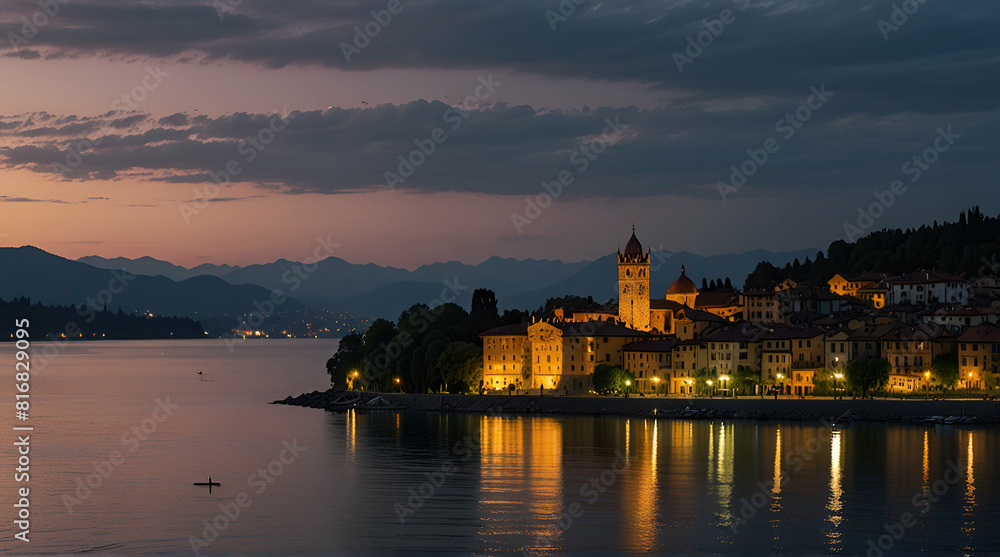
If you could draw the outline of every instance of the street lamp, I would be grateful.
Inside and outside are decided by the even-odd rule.
[[[627,399],[629,392],[631,384],[631,382],[630,380],[626,380],[625,384],[626,386],[626,391],[625,393]]]
[[[844,376],[843,375],[842,373],[836,373],[834,374],[835,380],[835,400],[837,397],[837,393],[840,389],[838,388],[837,383],[838,380],[842,380]],[[842,400],[842,393],[840,397]]]
[[[713,393],[713,388],[712,390],[713,382],[712,380],[707,380],[707,384],[709,387],[709,396],[712,397]]]
[[[723,383],[722,384],[722,389],[724,393],[724,395],[728,395],[728,391],[727,387],[728,387],[729,376],[728,375],[724,375],[720,377],[720,379]]]
[[[659,394],[658,390],[659,378],[657,377],[653,377],[652,380],[654,383],[654,392],[655,394]]]
[[[400,385],[401,381],[399,377],[395,377],[395,382],[401,393],[401,387]]]
[[[929,398],[929,387],[930,375],[931,375],[930,371],[926,371],[924,372],[925,382],[925,398]]]
[[[784,395],[783,388],[783,381],[784,375],[780,373],[777,373],[777,378],[781,384],[780,387],[780,394]]]

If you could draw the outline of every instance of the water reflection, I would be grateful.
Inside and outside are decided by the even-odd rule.
[[[429,501],[415,520],[438,534],[420,532],[421,539],[473,539],[477,545],[466,552],[486,555],[525,551],[529,554],[592,552],[665,553],[802,553],[866,554],[866,540],[880,538],[883,524],[897,521],[903,512],[919,513],[913,496],[936,490],[949,462],[968,463],[967,473],[894,546],[903,555],[929,547],[932,551],[956,550],[983,552],[981,501],[994,485],[976,485],[976,467],[992,469],[996,454],[976,462],[974,452],[986,433],[937,428],[856,425],[848,429],[827,429],[814,424],[689,421],[632,418],[526,417],[475,416],[457,421],[454,416],[438,416],[425,425],[431,441],[443,435],[442,452],[466,434],[478,438],[473,457],[440,493],[441,501]],[[348,412],[344,417],[347,454],[344,472],[356,485],[367,485],[374,463],[368,444],[372,421]],[[419,470],[435,467],[433,446],[417,445],[406,435],[414,419],[386,419],[383,432],[402,447],[420,448],[433,459]],[[452,521],[434,526],[439,517],[467,508],[461,520],[475,525],[475,532],[462,532]],[[610,472],[617,455],[628,464],[617,473]]]
[[[965,491],[963,513],[964,522],[962,529],[967,537],[968,541],[971,541],[975,533],[976,490],[975,485],[974,454],[974,431],[968,431],[966,462],[967,468],[965,478],[966,482]],[[966,546],[965,550],[971,550],[971,547]]]
[[[537,551],[550,551],[558,549],[559,537],[558,520],[563,511],[562,446],[562,424],[556,420],[544,419],[512,419],[495,416],[484,416],[480,419],[481,461],[478,512],[483,524],[480,534],[492,550],[519,545]]]
[[[622,480],[624,484],[623,493],[623,541],[631,550],[643,552],[655,551],[659,543],[659,515],[657,502],[659,497],[659,480],[657,472],[658,446],[658,420],[643,420],[638,426],[641,431],[640,439],[643,452],[633,451],[634,458],[629,460],[629,473]],[[626,432],[627,447],[630,447],[631,433]]]
[[[842,549],[842,533],[840,529],[843,518],[843,499],[841,456],[841,431],[834,428],[831,434],[830,469],[830,496],[826,508],[829,513],[828,520],[830,524],[827,533],[827,548],[831,553],[838,552]]]

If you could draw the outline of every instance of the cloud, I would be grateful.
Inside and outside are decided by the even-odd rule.
[[[504,2],[469,2],[465,0],[408,1],[348,65],[340,44],[353,44],[359,29],[372,21],[372,5],[350,0],[331,0],[242,2],[221,16],[210,3],[181,0],[129,4],[100,0],[73,0],[31,39],[28,47],[4,52],[5,57],[37,58],[43,50],[50,56],[158,57],[203,62],[245,62],[265,67],[312,65],[363,71],[390,68],[417,69],[504,69],[541,75],[644,83],[691,102],[758,97],[782,97],[811,83],[833,83],[857,110],[874,113],[981,111],[998,107],[1000,72],[994,71],[1000,39],[993,26],[1000,16],[1000,3],[990,0],[924,3],[887,42],[877,24],[892,15],[893,3],[867,0],[701,0],[638,0],[627,4],[586,0],[579,4],[565,0],[512,0]],[[734,15],[718,36],[679,71],[673,53],[687,54],[688,39],[707,31],[704,22],[718,19],[725,8]],[[26,8],[0,8],[0,33],[20,33]],[[563,21],[553,21],[547,13],[566,13],[566,5],[577,6]]]
[[[696,106],[672,106],[647,109],[628,107],[575,110],[545,110],[501,104],[467,112],[464,119],[456,108],[439,101],[291,113],[283,131],[269,132],[278,121],[276,115],[239,113],[216,117],[184,115],[188,124],[165,127],[148,117],[124,131],[106,125],[116,114],[94,117],[30,114],[0,119],[15,126],[0,132],[0,138],[16,144],[0,148],[0,167],[33,171],[60,177],[54,163],[63,161],[81,138],[57,136],[52,121],[71,121],[64,128],[104,130],[90,138],[94,144],[64,178],[72,180],[130,180],[184,184],[220,182],[245,183],[286,194],[363,192],[388,189],[386,173],[407,174],[399,158],[422,162],[395,188],[405,193],[466,192],[509,195],[537,195],[564,170],[574,179],[560,195],[626,197],[665,194],[719,199],[716,183],[729,180],[731,164],[738,166],[770,138],[778,138],[780,147],[738,193],[751,196],[828,196],[833,190],[882,188],[902,177],[900,167],[932,144],[941,126],[950,126],[962,137],[921,180],[921,184],[978,188],[994,166],[1000,109],[981,113],[909,114],[887,118],[850,110],[837,92],[787,141],[775,126],[812,94],[805,86],[796,98],[763,104],[755,109],[706,110]],[[619,139],[598,154],[582,149],[617,121],[625,127]],[[429,138],[437,127],[446,138],[438,145]]]
[[[70,204],[70,202],[54,199],[40,199],[21,197],[0,196],[0,202],[15,203],[45,203],[66,204]]]

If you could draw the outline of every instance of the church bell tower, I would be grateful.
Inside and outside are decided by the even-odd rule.
[[[628,327],[639,330],[650,331],[650,307],[649,286],[650,252],[643,253],[642,245],[635,236],[635,229],[633,224],[632,235],[627,244],[624,251],[618,250],[618,269],[619,319]]]

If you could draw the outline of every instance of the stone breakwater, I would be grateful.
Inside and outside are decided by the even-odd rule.
[[[518,395],[464,395],[410,394],[358,392],[359,403],[364,404],[379,396],[393,405],[423,411],[515,414],[622,415],[683,419],[827,420],[836,423],[853,422],[898,422],[944,424],[1000,424],[1000,402],[981,400],[925,400],[871,399],[863,400],[739,398],[735,399],[630,397],[624,398]],[[345,394],[331,391],[314,391],[272,403],[333,410],[330,403]]]

